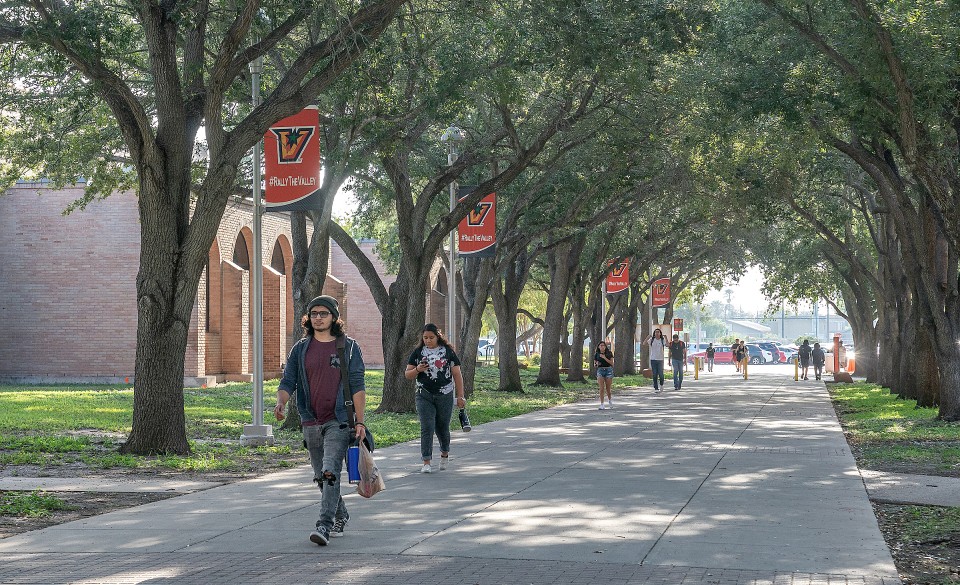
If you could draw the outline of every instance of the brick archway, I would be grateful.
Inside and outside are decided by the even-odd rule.
[[[223,297],[222,274],[222,259],[218,239],[215,237],[208,255],[205,283],[204,350],[204,375],[214,375],[223,373],[222,352],[222,330],[223,324],[222,307]]]
[[[221,338],[223,373],[227,381],[245,381],[250,380],[252,343],[250,337],[250,301],[251,297],[250,260],[253,256],[252,245],[252,231],[247,227],[242,227],[237,233],[233,248],[229,253],[230,260],[224,260],[222,264],[222,329]]]
[[[286,236],[281,233],[271,248],[269,265],[263,267],[263,322],[264,374],[266,379],[277,377],[282,373],[282,367],[293,341],[293,305],[291,296],[292,286],[292,267],[293,259],[292,248]]]

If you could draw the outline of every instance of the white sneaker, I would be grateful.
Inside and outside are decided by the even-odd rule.
[[[432,473],[432,468],[430,464],[424,464],[419,472],[427,474]]]
[[[608,402],[607,404],[607,408],[609,409],[613,409],[614,408],[612,402]]]
[[[606,408],[605,404],[601,403],[598,409],[599,410],[605,410]]]
[[[446,470],[447,468],[449,457],[441,457],[439,468],[440,471]]]

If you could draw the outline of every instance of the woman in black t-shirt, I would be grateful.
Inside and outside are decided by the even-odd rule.
[[[432,468],[433,437],[435,433],[440,443],[441,459],[439,470],[446,470],[450,448],[450,423],[455,400],[458,408],[465,408],[464,386],[460,368],[460,360],[435,324],[429,323],[423,328],[419,345],[409,357],[405,375],[408,380],[416,379],[416,390],[415,403],[421,426],[421,454],[423,462],[421,473],[432,473]]]

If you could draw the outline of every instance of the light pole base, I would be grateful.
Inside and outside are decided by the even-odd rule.
[[[274,438],[272,425],[259,425],[249,424],[244,426],[244,430],[240,440],[242,445],[251,446],[270,446],[274,445]]]

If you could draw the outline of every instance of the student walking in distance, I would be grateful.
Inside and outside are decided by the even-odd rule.
[[[802,371],[801,379],[806,380],[808,379],[808,374],[812,350],[807,339],[804,339],[798,351],[799,364]]]
[[[669,346],[671,363],[673,371],[673,381],[675,390],[681,389],[683,378],[683,372],[687,354],[686,344],[680,340],[678,334],[674,334]]]
[[[815,343],[811,352],[811,356],[815,373],[815,380],[821,380],[822,375],[825,362],[825,353],[824,351],[819,343]]]
[[[736,367],[736,371],[739,372],[741,365],[741,358],[739,354],[740,348],[740,341],[737,337],[731,346],[731,359]]]
[[[594,354],[594,361],[596,369],[599,389],[600,404],[599,409],[612,408],[612,395],[611,390],[613,374],[614,356],[606,342],[600,342]],[[606,391],[608,406],[604,405],[604,395]]]
[[[427,323],[422,330],[420,343],[409,357],[405,375],[408,380],[416,380],[416,391],[415,402],[421,428],[421,455],[423,462],[421,473],[433,472],[432,459],[434,433],[439,440],[441,455],[439,470],[445,470],[448,464],[451,438],[450,425],[455,400],[457,408],[464,408],[466,404],[459,358],[435,324]]]
[[[664,358],[666,342],[660,329],[654,329],[653,333],[644,340],[643,344],[649,346],[650,350],[650,367],[652,375],[655,393],[661,393],[664,383]]]
[[[706,350],[706,358],[708,371],[711,372],[713,371],[716,349],[711,342]]]
[[[343,461],[352,439],[363,440],[366,433],[364,422],[365,398],[365,367],[360,347],[355,340],[344,335],[344,322],[339,319],[338,302],[332,297],[324,295],[312,299],[307,308],[308,315],[303,322],[304,336],[291,349],[277,393],[277,402],[274,413],[277,420],[283,420],[286,405],[292,396],[296,398],[295,404],[301,418],[304,443],[309,453],[315,481],[321,489],[321,507],[315,530],[308,536],[315,544],[326,546],[331,536],[341,536],[350,517],[340,493],[340,477]],[[352,414],[343,399],[343,383],[348,384],[356,417],[352,433],[349,418]],[[345,370],[349,380],[343,380],[341,375]],[[347,361],[344,368],[341,360]]]
[[[736,354],[736,358],[738,363],[738,371],[743,371],[744,365],[744,361],[748,355],[748,349],[745,340],[741,340],[739,343]]]

